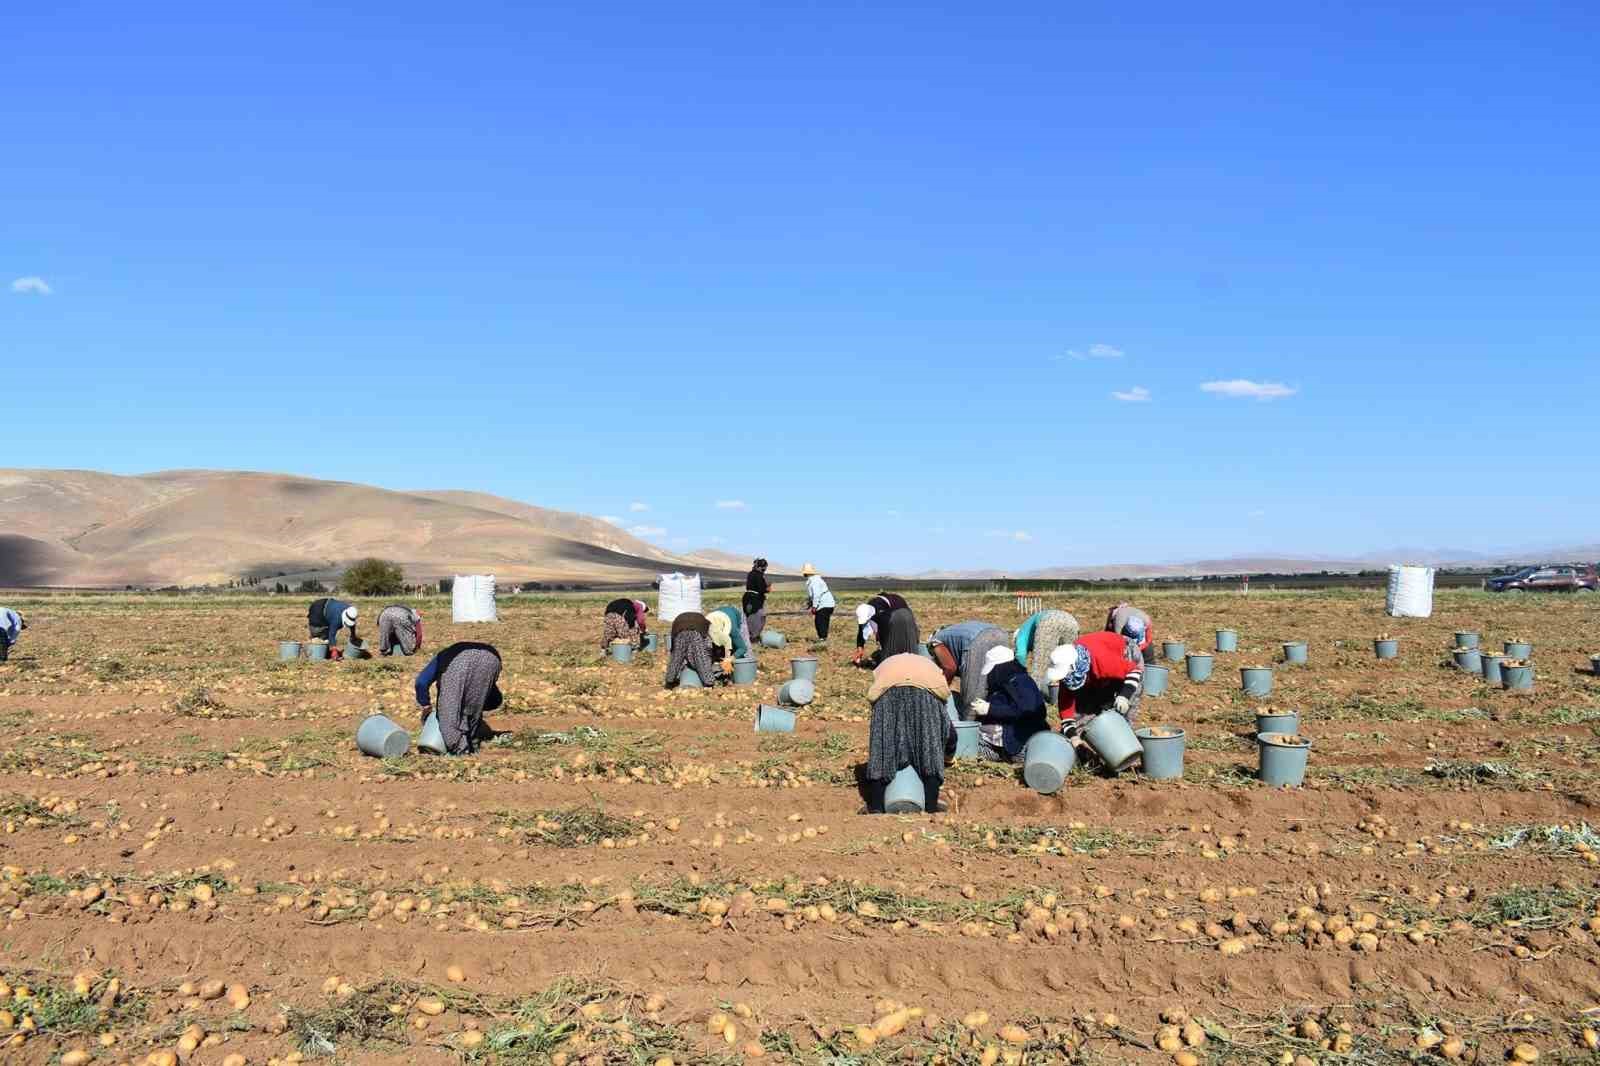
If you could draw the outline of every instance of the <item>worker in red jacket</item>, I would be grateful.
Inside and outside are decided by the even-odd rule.
[[[1075,643],[1059,646],[1052,654],[1047,680],[1059,685],[1059,710],[1064,734],[1073,735],[1097,715],[1111,710],[1121,714],[1132,724],[1137,716],[1142,688],[1143,656],[1136,640],[1118,633],[1101,631],[1082,634]]]

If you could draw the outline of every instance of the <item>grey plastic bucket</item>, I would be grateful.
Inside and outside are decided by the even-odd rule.
[[[753,685],[756,681],[758,669],[758,662],[754,657],[736,658],[733,664],[733,683],[738,686]]]
[[[815,681],[819,667],[819,660],[815,657],[797,657],[790,660],[792,680],[802,680]]]
[[[954,758],[978,758],[980,753],[980,725],[975,722],[961,722],[954,725],[956,744]]]
[[[1296,734],[1299,728],[1298,712],[1294,711],[1276,712],[1257,713],[1256,718],[1256,734],[1271,733]]]
[[[1214,657],[1208,653],[1197,653],[1189,653],[1186,657],[1186,670],[1187,676],[1191,681],[1202,682],[1208,679],[1212,674],[1214,663]]]
[[[1182,662],[1185,656],[1186,647],[1184,642],[1168,640],[1162,643],[1163,657],[1170,662]]]
[[[1143,672],[1143,689],[1145,694],[1152,697],[1157,697],[1165,694],[1168,688],[1169,676],[1169,667],[1151,663],[1145,666]]]
[[[1095,751],[1105,765],[1114,772],[1119,772],[1129,767],[1141,757],[1143,748],[1126,718],[1113,710],[1096,715],[1082,731],[1081,735],[1088,746]]]
[[[1394,659],[1398,657],[1399,641],[1394,638],[1380,638],[1374,640],[1374,650],[1376,658],[1382,660]]]
[[[1160,727],[1160,732],[1171,735],[1157,736],[1155,729],[1145,728],[1135,731],[1143,750],[1142,770],[1146,777],[1157,780],[1182,778],[1186,737],[1185,730],[1169,727]]]
[[[704,688],[704,683],[696,671],[686,666],[681,672],[678,679],[680,688]]]
[[[319,642],[313,641],[304,645],[304,650],[307,658],[314,660],[326,660],[328,656],[328,645],[324,642]]]
[[[1275,787],[1300,787],[1303,783],[1311,745],[1309,739],[1302,744],[1285,744],[1284,739],[1296,734],[1264,733],[1257,737],[1260,758],[1258,776],[1265,784]]]
[[[352,640],[347,642],[344,648],[343,656],[348,661],[372,658],[371,653],[368,649],[366,643]]]
[[[366,755],[381,758],[397,758],[405,755],[410,749],[410,738],[405,729],[384,714],[373,714],[364,719],[359,725],[356,736],[357,747]]]
[[[301,656],[301,643],[297,641],[280,641],[278,648],[278,659],[282,661],[295,660]]]
[[[1502,654],[1492,653],[1488,654],[1480,654],[1481,670],[1484,681],[1490,684],[1499,685],[1503,682],[1501,665],[1507,657]]]
[[[1238,635],[1234,629],[1218,629],[1216,633],[1216,651],[1220,653],[1229,653],[1237,651]]]
[[[1245,694],[1253,697],[1262,698],[1269,696],[1272,690],[1272,669],[1268,667],[1242,667],[1241,676],[1242,689]]]
[[[886,788],[884,800],[886,814],[908,814],[925,812],[926,793],[922,780],[913,767],[907,766],[899,771]]]
[[[1454,647],[1459,648],[1480,648],[1480,634],[1476,631],[1455,631],[1454,636]]]
[[[1308,662],[1308,645],[1303,641],[1288,641],[1282,643],[1283,661],[1287,664],[1301,665]]]
[[[630,641],[612,641],[609,646],[609,652],[612,659],[620,663],[628,663],[632,661],[635,649]]]
[[[1026,743],[1023,754],[1023,774],[1025,783],[1036,792],[1046,795],[1053,794],[1060,789],[1076,763],[1076,752],[1071,742],[1057,733],[1046,730],[1034,734]]]
[[[646,652],[655,652],[659,646],[659,641],[656,633],[647,633],[644,638],[643,643],[642,650]]]
[[[806,680],[791,680],[780,687],[778,697],[781,705],[794,706],[804,706],[809,704],[813,701],[815,694],[813,682]]]
[[[1530,642],[1522,641],[1506,641],[1503,646],[1503,652],[1507,658],[1525,660],[1531,658],[1533,647]]]
[[[962,720],[960,714],[958,705],[954,695],[947,697],[946,706],[946,712],[947,716],[952,723],[960,723]]]
[[[782,633],[770,630],[764,630],[760,637],[760,644],[764,647],[774,649],[784,648],[786,642],[786,638]]]
[[[1454,665],[1461,670],[1482,676],[1481,652],[1476,647],[1458,647],[1453,652]]]
[[[756,711],[754,731],[760,733],[782,732],[789,733],[793,731],[797,716],[793,710],[761,704]]]
[[[441,731],[438,725],[436,713],[430,713],[423,723],[417,739],[418,750],[443,755],[449,754],[443,740]]]
[[[1508,691],[1531,691],[1534,686],[1534,672],[1531,664],[1523,663],[1519,665],[1511,665],[1509,661],[1500,665],[1503,688]]]

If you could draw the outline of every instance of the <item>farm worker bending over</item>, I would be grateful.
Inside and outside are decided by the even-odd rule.
[[[710,620],[699,612],[684,612],[674,619],[670,638],[671,649],[664,679],[664,687],[670,690],[678,686],[680,676],[685,667],[693,669],[705,687],[722,684],[725,679],[711,657]]]
[[[311,638],[325,640],[329,645],[330,658],[339,658],[342,653],[335,645],[337,636],[342,627],[349,630],[348,641],[357,644],[356,628],[359,612],[358,607],[333,598],[321,598],[312,602],[308,611],[308,624]]]
[[[1048,681],[1059,684],[1059,704],[1063,734],[1072,736],[1097,715],[1109,711],[1120,713],[1132,723],[1137,716],[1142,688],[1143,657],[1134,639],[1115,633],[1102,631],[1083,635],[1076,643],[1062,646],[1052,653]]]
[[[1046,677],[1051,653],[1058,647],[1076,640],[1081,630],[1075,616],[1063,610],[1044,610],[1031,615],[1016,632],[1013,646],[1016,660],[1024,665],[1036,686],[1043,690],[1048,684]]]
[[[766,619],[766,600],[770,590],[770,584],[766,576],[768,561],[763,558],[756,558],[747,576],[742,602],[743,612],[747,619],[747,630],[753,640],[759,641]]]
[[[990,649],[985,658],[985,697],[971,701],[970,708],[974,719],[980,724],[979,737],[981,758],[1003,762],[1016,762],[1029,738],[1048,727],[1045,699],[1027,671],[1015,660],[1013,650],[1001,646]]]
[[[493,645],[476,642],[458,642],[441,650],[417,676],[415,684],[416,697],[425,723],[429,713],[434,713],[446,749],[452,754],[466,754],[476,751],[480,741],[494,735],[482,720],[485,712],[498,709],[503,703],[503,695],[497,684],[501,669],[501,656]],[[437,701],[431,698],[430,689],[437,686]]]
[[[725,606],[713,610],[707,614],[708,632],[713,658],[745,657],[752,653],[745,617],[737,607]]]
[[[27,629],[27,624],[21,615],[13,609],[7,608],[0,608],[0,663],[8,659],[10,648],[19,641],[21,632]]]
[[[869,757],[863,775],[867,814],[884,813],[885,791],[896,774],[907,765],[914,768],[925,789],[925,808],[930,814],[946,808],[938,802],[946,756],[954,752],[954,730],[944,708],[950,693],[943,674],[933,662],[912,652],[887,656],[875,669],[868,697],[872,704],[869,739]]]
[[[1116,633],[1132,638],[1138,645],[1145,662],[1153,662],[1153,627],[1148,614],[1125,601],[1112,608],[1108,613],[1105,628],[1107,632]]]
[[[973,700],[983,698],[986,681],[984,670],[986,658],[992,649],[1010,648],[1011,636],[1000,627],[987,622],[973,620],[950,625],[937,630],[928,640],[930,652],[957,696],[957,704],[963,719],[970,720],[969,706]]]
[[[397,654],[408,656],[413,654],[422,647],[423,634],[421,613],[405,605],[391,605],[384,608],[378,617],[379,654],[386,656]]]
[[[819,575],[814,565],[808,562],[803,567],[801,573],[805,577],[806,605],[813,617],[818,641],[824,641],[828,638],[832,615],[836,607],[836,601],[824,579]]]
[[[612,601],[605,606],[603,622],[602,650],[608,649],[613,641],[625,641],[636,647],[642,647],[647,634],[646,619],[649,612],[647,605],[641,601],[620,598]]]
[[[905,599],[895,593],[880,593],[856,608],[857,633],[855,654],[852,661],[859,666],[866,656],[865,647],[868,639],[876,639],[880,647],[876,661],[880,662],[893,655],[916,652],[919,641],[916,619]]]

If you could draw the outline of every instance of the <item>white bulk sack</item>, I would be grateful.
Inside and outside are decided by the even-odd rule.
[[[697,574],[691,577],[676,572],[659,576],[659,606],[658,617],[662,623],[670,624],[679,614],[702,611],[702,589],[701,576]]]
[[[495,598],[495,575],[458,575],[454,578],[452,602],[453,622],[458,623],[497,622]]]
[[[1426,618],[1431,616],[1435,572],[1434,568],[1422,566],[1390,565],[1386,603],[1387,614],[1394,617],[1411,617]]]

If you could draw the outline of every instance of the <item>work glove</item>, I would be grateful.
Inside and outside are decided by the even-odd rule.
[[[1131,702],[1128,697],[1119,694],[1114,701],[1114,708],[1116,712],[1125,717],[1128,715],[1131,706]]]
[[[988,701],[981,699],[975,699],[968,705],[975,718],[986,716],[989,712],[989,705]]]

